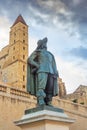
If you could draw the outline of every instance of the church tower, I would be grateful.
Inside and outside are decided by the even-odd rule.
[[[19,15],[12,26],[10,31],[9,44],[10,45],[6,46],[7,50],[7,54],[5,54],[3,64],[1,65],[2,67],[2,81],[7,83],[11,85],[11,86],[24,91],[25,89],[26,91],[26,82],[27,66],[28,50],[28,26],[21,15]],[[5,49],[6,48],[1,49],[4,51]]]

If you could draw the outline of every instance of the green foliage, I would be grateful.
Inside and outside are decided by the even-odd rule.
[[[84,105],[84,102],[79,103],[82,105]]]
[[[78,101],[79,100],[76,99],[72,100],[74,103],[78,103]]]

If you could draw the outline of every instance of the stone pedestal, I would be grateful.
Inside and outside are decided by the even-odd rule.
[[[25,110],[25,114],[20,120],[16,121],[15,122],[16,125],[22,128],[22,130],[69,130],[69,125],[75,121],[75,120],[70,118],[64,113],[62,109],[52,107],[46,106],[41,106],[39,107],[27,110]]]

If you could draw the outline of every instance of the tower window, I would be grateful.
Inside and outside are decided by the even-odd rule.
[[[25,36],[25,33],[22,34]]]
[[[23,47],[23,50],[25,50],[25,47]]]
[[[25,65],[23,65],[23,71],[25,71]]]
[[[15,50],[15,47],[13,47],[13,50]]]
[[[16,36],[16,33],[14,33],[14,36]]]
[[[25,85],[23,85],[23,88],[25,88]]]
[[[23,40],[23,43],[25,43],[25,40]]]
[[[23,55],[23,59],[25,59],[25,55]]]
[[[25,81],[25,76],[23,74],[23,81]]]
[[[15,44],[15,39],[14,42]]]
[[[15,56],[13,56],[13,59],[15,59]]]
[[[22,28],[25,29],[25,27]]]

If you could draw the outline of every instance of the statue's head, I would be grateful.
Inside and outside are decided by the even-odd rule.
[[[38,45],[37,49],[45,49],[43,48],[47,49],[47,42],[48,40],[46,36],[44,39],[38,41],[37,44]]]
[[[43,40],[42,38],[43,43],[47,44],[48,39],[47,38],[46,36]]]

